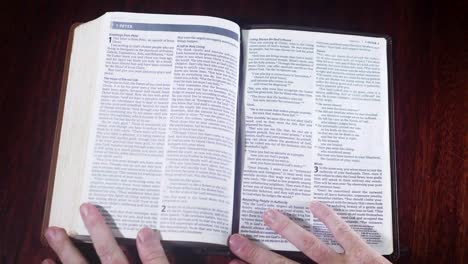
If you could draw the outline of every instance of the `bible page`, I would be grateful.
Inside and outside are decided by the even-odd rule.
[[[243,47],[245,56],[244,73],[244,99],[243,112],[245,128],[241,136],[245,147],[242,179],[239,232],[271,249],[289,251],[297,251],[295,247],[265,226],[262,221],[262,213],[269,208],[276,208],[287,215],[302,227],[310,231],[338,251],[342,251],[324,225],[312,217],[307,205],[312,199],[325,203],[331,207],[374,248],[382,254],[388,254],[393,251],[392,226],[387,66],[386,53],[386,40],[382,38],[288,30],[255,29],[243,31]]]
[[[232,228],[233,191],[234,179],[238,78],[240,52],[239,27],[233,22],[212,17],[115,13],[107,13],[100,44],[96,48],[102,49],[98,60],[100,72],[96,85],[95,115],[90,132],[86,176],[81,201],[97,205],[116,236],[134,238],[142,227],[147,226],[160,231],[163,240],[169,240],[214,243],[225,245]],[[87,234],[82,222],[78,221],[79,228],[83,234]]]

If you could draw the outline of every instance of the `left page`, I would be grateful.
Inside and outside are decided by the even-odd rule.
[[[79,205],[79,198],[84,176],[84,166],[86,159],[86,146],[89,139],[89,134],[86,128],[90,128],[90,120],[92,115],[91,108],[95,94],[94,89],[97,72],[96,62],[97,50],[89,44],[96,42],[101,34],[101,18],[76,27],[74,24],[70,31],[67,55],[68,64],[65,68],[59,106],[54,144],[54,150],[49,177],[48,196],[45,207],[43,228],[50,226],[61,226],[71,235],[77,234],[73,224]],[[48,205],[49,197],[51,198]]]
[[[96,98],[94,102],[94,115],[91,124],[85,175],[87,176],[82,189],[81,202],[90,202],[98,206],[116,235],[121,237],[135,238],[138,230],[145,226],[160,230],[163,240],[201,242],[225,245],[231,230],[232,222],[238,78],[240,49],[239,44],[239,28],[235,23],[222,19],[209,17],[161,15],[122,13],[108,13],[103,23],[103,33],[98,47],[101,51],[98,60],[100,69],[96,84]],[[75,221],[80,234],[88,234],[81,221]]]

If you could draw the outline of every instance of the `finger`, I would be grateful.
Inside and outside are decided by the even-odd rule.
[[[118,245],[113,235],[111,229],[107,225],[103,217],[96,207],[88,203],[83,203],[80,208],[81,216],[86,227],[91,237],[96,252],[100,259],[102,263],[128,263],[127,259]]]
[[[46,231],[45,236],[49,244],[62,262],[65,263],[87,263],[87,262],[78,250],[74,245],[64,230],[64,229],[56,227],[49,227]],[[56,263],[50,261],[53,261],[48,259],[44,261],[49,261],[49,263]]]
[[[56,262],[50,259],[46,259],[42,261],[41,264],[56,264]]]
[[[334,210],[322,203],[315,201],[311,202],[309,207],[312,214],[325,224],[330,231],[333,235],[338,243],[343,247],[346,252],[357,246],[365,245],[365,242],[361,238],[340,216],[336,214]]]
[[[264,213],[263,218],[264,222],[274,231],[290,242],[311,259],[318,263],[326,261],[338,256],[338,254],[325,244],[318,238],[295,223],[286,216],[274,209],[269,209]]]
[[[235,260],[232,260],[228,263],[231,264],[245,264],[247,263],[243,261],[238,259],[233,259]]]
[[[250,241],[246,238],[238,234],[230,235],[229,242],[229,247],[232,252],[237,256],[244,261],[248,263],[254,264],[265,263],[297,263],[284,257],[256,245]]]
[[[145,227],[138,232],[137,239],[137,245],[138,253],[143,264],[168,264],[169,262],[160,241],[160,235],[156,232],[149,228]]]

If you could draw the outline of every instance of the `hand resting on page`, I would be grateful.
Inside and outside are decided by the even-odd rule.
[[[336,240],[344,249],[344,253],[339,254],[326,245],[311,233],[303,229],[281,213],[273,209],[267,210],[263,216],[264,223],[277,233],[292,243],[307,256],[318,263],[390,263],[366,244],[358,234],[354,231],[329,207],[319,202],[310,202],[310,210],[312,214],[325,224],[334,236]],[[111,230],[105,223],[104,219],[95,206],[85,203],[80,208],[81,216],[93,242],[94,248],[102,263],[130,263],[113,236]],[[229,248],[239,259],[232,260],[230,264],[241,263],[297,263],[261,247],[251,242],[246,238],[238,234],[234,234],[229,239]],[[169,263],[161,244],[159,235],[155,232],[148,228],[144,228],[139,231],[136,241],[139,256],[143,264]],[[46,232],[47,241],[63,263],[88,263],[71,241],[62,228],[50,227]],[[50,259],[46,259],[42,263],[56,263]]]
[[[84,223],[89,233],[95,249],[101,263],[105,264],[116,263],[120,264],[129,263],[125,255],[113,236],[111,229],[107,226],[103,217],[95,206],[85,203],[80,206],[80,213]],[[57,227],[49,227],[45,234],[47,240],[49,244],[58,256],[61,262],[65,264],[72,263],[87,263],[87,261],[73,244],[64,229]],[[143,228],[138,233],[136,241],[137,250],[142,263],[147,264],[153,263],[164,264],[169,263],[161,244],[159,234],[148,228]],[[51,264],[56,263],[50,259],[46,259],[41,264]]]
[[[309,207],[311,213],[327,226],[337,241],[344,248],[344,253],[340,254],[336,252],[311,233],[302,228],[287,217],[276,210],[272,209],[267,210],[263,216],[264,223],[274,231],[290,242],[311,259],[318,263],[391,263],[380,255],[368,245],[365,242],[350,226],[329,207],[319,202],[313,201]],[[229,240],[229,247],[232,252],[242,260],[233,260],[229,264],[240,263],[250,263],[254,264],[261,263],[296,263],[296,262],[258,246],[239,234],[233,234]]]

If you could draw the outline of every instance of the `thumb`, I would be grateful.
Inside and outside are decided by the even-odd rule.
[[[138,232],[137,239],[137,247],[139,256],[143,264],[170,264],[167,258],[163,248],[160,242],[160,235],[156,232],[149,228],[145,227]]]

